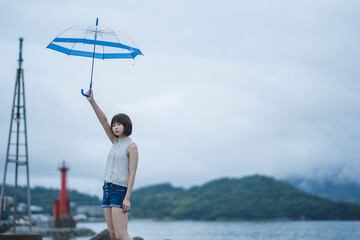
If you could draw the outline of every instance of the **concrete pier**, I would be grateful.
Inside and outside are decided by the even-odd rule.
[[[0,234],[0,240],[42,240],[42,235],[36,234]]]

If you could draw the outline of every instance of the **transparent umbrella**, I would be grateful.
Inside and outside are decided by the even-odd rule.
[[[98,26],[98,18],[96,21],[96,25],[86,26],[76,26],[70,27],[58,35],[47,47],[47,48],[69,55],[92,58],[92,64],[90,84],[89,93],[92,88],[93,78],[94,60],[95,58],[102,59],[135,59],[136,56],[143,55],[134,42],[123,34],[117,34],[111,29],[106,27]],[[82,89],[81,92],[84,96],[87,96]]]

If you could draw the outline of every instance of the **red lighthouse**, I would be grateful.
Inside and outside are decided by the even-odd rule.
[[[66,178],[66,173],[69,168],[68,169],[65,165],[65,162],[63,162],[63,164],[61,168],[58,169],[61,171],[61,186],[60,195],[59,210],[59,214],[60,218],[65,217],[65,216],[68,217],[70,216],[70,210],[69,201],[67,198]]]
[[[64,161],[61,168],[59,168],[59,169],[61,173],[61,186],[60,195],[60,199],[59,201],[56,197],[53,201],[53,216],[55,221],[54,223],[54,227],[72,227],[76,223],[71,219],[70,212],[70,202],[67,197],[66,178],[66,174],[69,169],[66,166]]]

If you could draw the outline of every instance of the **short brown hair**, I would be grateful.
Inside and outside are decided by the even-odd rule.
[[[111,121],[111,130],[114,123],[117,122],[122,124],[124,128],[123,135],[126,136],[130,136],[132,132],[132,123],[130,117],[124,113],[120,113],[113,116],[113,117]],[[114,132],[113,134],[115,135]]]

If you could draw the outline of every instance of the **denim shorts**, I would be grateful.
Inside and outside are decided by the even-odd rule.
[[[108,182],[104,182],[103,191],[103,195],[102,208],[107,208],[116,207],[123,208],[123,201],[125,197],[127,191],[127,187],[122,186],[118,185]]]

